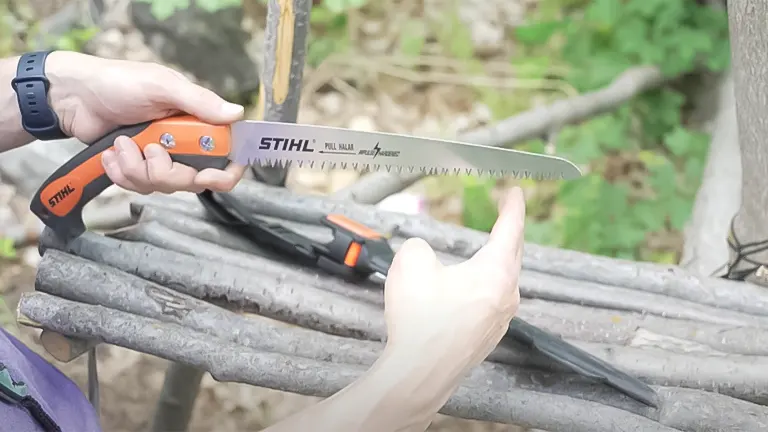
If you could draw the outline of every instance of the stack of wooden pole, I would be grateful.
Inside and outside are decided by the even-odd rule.
[[[42,235],[35,292],[24,295],[18,307],[19,322],[44,329],[51,336],[47,349],[61,351],[62,344],[77,352],[101,342],[136,350],[210,372],[216,380],[238,382],[307,395],[327,397],[353,381],[379,356],[385,337],[382,285],[370,282],[359,286],[279,259],[215,223],[192,194],[138,196],[130,205],[135,224],[104,235],[88,232],[65,246],[49,230]],[[527,244],[520,283],[523,298],[518,316],[565,339],[652,385],[659,392],[659,409],[647,407],[602,384],[581,378],[525,349],[500,347],[469,375],[441,412],[452,416],[516,424],[551,431],[768,431],[768,341],[768,290],[748,284],[694,276],[676,267],[626,261]],[[424,217],[383,212],[371,206],[297,193],[244,180],[232,193],[256,215],[276,220],[321,242],[329,239],[331,233],[317,223],[325,213],[340,213],[392,235],[392,243],[396,250],[406,237],[419,236],[431,244],[445,264],[467,259],[487,240],[487,234]]]

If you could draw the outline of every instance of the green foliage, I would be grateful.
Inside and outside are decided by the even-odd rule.
[[[557,39],[558,54],[573,67],[569,81],[579,90],[586,91],[606,85],[625,69],[637,65],[657,65],[667,76],[676,76],[693,71],[702,65],[712,70],[723,70],[728,64],[729,58],[727,18],[724,12],[686,0],[629,0],[621,2],[614,0],[593,0],[586,3],[584,8],[564,17],[550,17],[545,15],[528,25],[517,28],[515,34],[518,41],[531,45],[541,45]],[[552,0],[544,0],[545,3],[557,3]]]
[[[7,238],[0,238],[0,260],[5,259],[17,259],[17,251],[16,251],[13,239]]]
[[[317,66],[326,58],[334,53],[345,52],[350,48],[348,25],[348,13],[353,9],[358,9],[365,6],[368,0],[323,0],[321,4],[313,7],[310,14],[310,20],[313,30],[313,36],[308,43],[307,56],[307,63],[312,66]]]
[[[440,26],[436,26],[437,38],[442,47],[447,54],[455,58],[466,60],[471,60],[474,54],[474,49],[472,39],[468,29],[460,20],[457,13],[453,10],[449,9],[443,16]]]
[[[487,180],[481,180],[471,177],[467,177],[462,180],[463,186],[463,204],[462,223],[465,225],[481,231],[490,232],[498,216],[497,207],[491,196],[491,192],[495,182]]]
[[[190,0],[137,0],[140,2],[150,4],[150,9],[153,16],[159,20],[164,20],[172,16],[176,11],[187,9],[190,5]]]
[[[140,2],[150,4],[152,14],[159,20],[164,20],[170,17],[178,11],[189,8],[191,4],[191,0],[137,0]],[[236,6],[240,6],[243,0],[195,0],[195,5],[200,8],[207,11],[212,12]]]
[[[588,173],[581,179],[560,183],[556,194],[555,205],[548,214],[533,216],[527,225],[528,240],[611,256],[638,260],[675,261],[674,250],[649,250],[646,246],[649,237],[681,231],[690,214],[694,197],[702,176],[710,137],[685,127],[685,95],[668,86],[630,101],[616,111],[561,130],[557,138],[558,154],[588,168]],[[526,47],[522,55],[512,61],[518,63],[545,55],[569,65],[568,82],[581,92],[592,91],[607,85],[626,69],[640,65],[657,65],[666,76],[674,77],[702,70],[721,71],[729,64],[727,17],[723,12],[685,0],[603,0],[581,1],[544,0],[533,21],[515,30],[515,39]]]
[[[368,4],[370,0],[324,0],[319,4],[312,7],[310,14],[310,22],[313,34],[308,43],[306,63],[315,67],[331,54],[346,52],[351,46],[349,38],[348,23],[348,13],[353,10],[362,8]],[[165,20],[178,11],[190,7],[191,0],[138,0],[141,2],[150,4],[152,14],[159,20]],[[196,5],[210,12],[242,5],[243,0],[196,0]],[[267,3],[267,0],[259,0],[263,3]],[[405,42],[412,45],[412,41]]]
[[[83,47],[98,32],[98,28],[78,26],[69,30],[65,34],[50,35],[39,28],[39,19],[36,15],[34,9],[26,2],[11,2],[0,0],[0,58],[27,51],[47,49],[52,48],[61,50],[82,51]]]
[[[55,49],[73,51],[81,51],[87,42],[89,41],[98,33],[99,29],[94,27],[90,27],[88,28],[82,28],[70,30],[68,33],[54,41],[52,45],[57,48]]]
[[[417,56],[422,53],[426,42],[427,33],[423,23],[418,20],[409,20],[404,23],[399,41],[399,51],[404,54],[410,56]]]

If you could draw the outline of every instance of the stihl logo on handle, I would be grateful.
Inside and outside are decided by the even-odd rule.
[[[48,199],[48,203],[50,208],[54,208],[69,195],[75,193],[76,191],[69,183],[67,185],[54,194],[51,198]]]
[[[310,139],[301,139],[277,137],[261,137],[259,149],[262,150],[273,150],[305,152],[315,152],[313,148],[309,147],[310,143]]]

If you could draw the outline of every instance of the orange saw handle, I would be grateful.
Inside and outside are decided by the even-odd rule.
[[[63,239],[69,240],[82,234],[85,230],[82,214],[83,207],[112,184],[103,167],[101,159],[104,151],[113,147],[116,138],[123,135],[132,138],[142,151],[148,144],[157,143],[161,145],[168,151],[172,160],[199,170],[210,168],[222,169],[227,166],[231,145],[230,127],[226,125],[214,125],[203,122],[193,116],[180,115],[118,128],[95,141],[59,168],[43,183],[34,196],[30,205],[30,210]]]

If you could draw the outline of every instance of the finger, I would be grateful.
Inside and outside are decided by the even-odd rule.
[[[232,173],[238,180],[242,178],[244,174],[247,167],[242,165],[239,165],[234,163],[230,163],[225,169],[225,171]]]
[[[216,124],[229,124],[242,118],[245,109],[241,105],[229,103],[212,91],[193,83],[178,73],[172,73],[168,75],[173,77],[165,88],[164,99],[177,109],[197,117],[204,121]]]
[[[525,205],[524,197],[521,188],[515,187],[506,193],[500,204],[499,216],[491,231],[487,244],[481,249],[485,251],[483,254],[488,259],[487,255],[492,255],[491,259],[507,266],[510,264],[510,259],[517,259],[521,253],[524,240]]]
[[[145,148],[144,153],[146,160],[148,177],[152,185],[154,190],[164,193],[172,193],[178,191],[192,191],[191,189],[194,185],[194,179],[197,174],[197,170],[188,166],[173,162],[167,151],[158,144],[150,144]]]
[[[107,175],[114,184],[124,189],[133,191],[139,193],[144,194],[148,193],[144,190],[139,188],[124,176],[118,162],[118,158],[113,150],[106,150],[102,155],[102,164]]]
[[[422,273],[431,266],[435,266],[440,264],[432,247],[425,241],[419,238],[410,238],[404,242],[395,255],[391,267],[390,274],[414,274],[411,272]]]
[[[148,176],[146,163],[140,150],[133,140],[125,136],[120,136],[115,141],[115,148],[119,166],[123,175],[132,183],[136,186],[144,190],[151,190],[151,183]]]
[[[193,185],[218,192],[227,192],[232,190],[242,177],[245,171],[245,167],[237,164],[231,164],[224,170],[219,170],[210,168],[200,171],[195,178]]]

